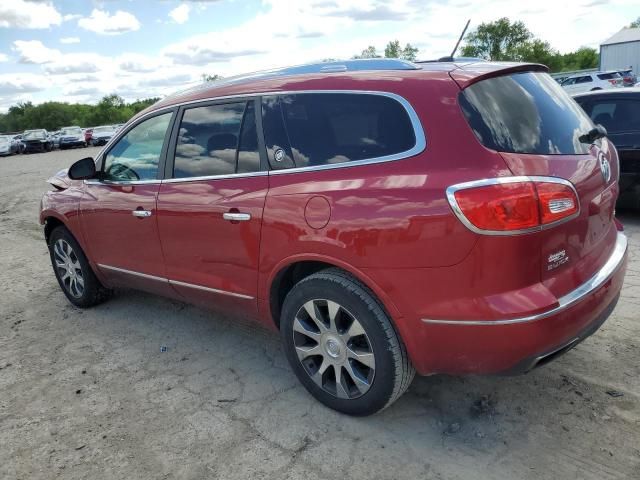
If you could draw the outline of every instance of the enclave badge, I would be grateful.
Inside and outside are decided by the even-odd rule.
[[[598,156],[599,164],[602,175],[604,179],[605,183],[608,183],[611,177],[611,169],[609,161],[606,158],[603,152],[599,151]]]

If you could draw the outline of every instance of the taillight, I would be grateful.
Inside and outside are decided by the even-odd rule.
[[[455,185],[447,189],[447,198],[457,216],[471,229],[479,233],[498,234],[511,234],[535,231],[571,218],[579,213],[579,202],[576,191],[570,182],[552,177],[506,177],[471,182]]]

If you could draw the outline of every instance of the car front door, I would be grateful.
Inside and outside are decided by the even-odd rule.
[[[263,210],[268,187],[268,177],[265,169],[266,161],[259,145],[256,111],[256,100],[250,99],[185,107],[179,113],[179,128],[174,129],[167,157],[166,179],[162,183],[158,197],[158,226],[170,284],[184,297],[195,303],[228,309],[253,316],[257,311],[257,285],[261,227]]]
[[[137,288],[161,294],[172,294],[171,288],[166,280],[164,262],[158,234],[156,202],[162,176],[164,160],[170,129],[175,111],[167,111],[143,119],[136,123],[105,152],[100,160],[99,179],[86,181],[85,190],[80,203],[80,213],[81,223],[90,253],[90,257],[110,283]]]

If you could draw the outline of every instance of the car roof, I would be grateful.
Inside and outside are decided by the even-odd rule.
[[[640,95],[640,87],[622,87],[620,88],[614,88],[584,92],[580,93],[576,93],[573,97],[587,97],[598,96],[621,95],[629,95],[631,94]]]
[[[403,82],[418,79],[432,80],[453,79],[462,89],[480,79],[506,73],[522,71],[548,71],[547,67],[537,64],[480,61],[476,62],[428,62],[419,64],[397,59],[358,59],[354,60],[324,62],[262,71],[204,83],[192,88],[178,92],[162,99],[142,112],[137,116],[169,106],[223,97],[264,94],[288,91],[356,90],[361,91],[381,90],[380,82],[388,82],[384,89],[391,91]]]

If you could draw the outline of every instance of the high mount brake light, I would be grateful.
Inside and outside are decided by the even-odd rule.
[[[475,232],[483,234],[505,235],[534,232],[573,218],[579,214],[579,203],[577,194],[572,184],[566,180],[552,177],[504,177],[470,182],[455,185],[447,188],[447,198],[454,212],[466,226]]]

